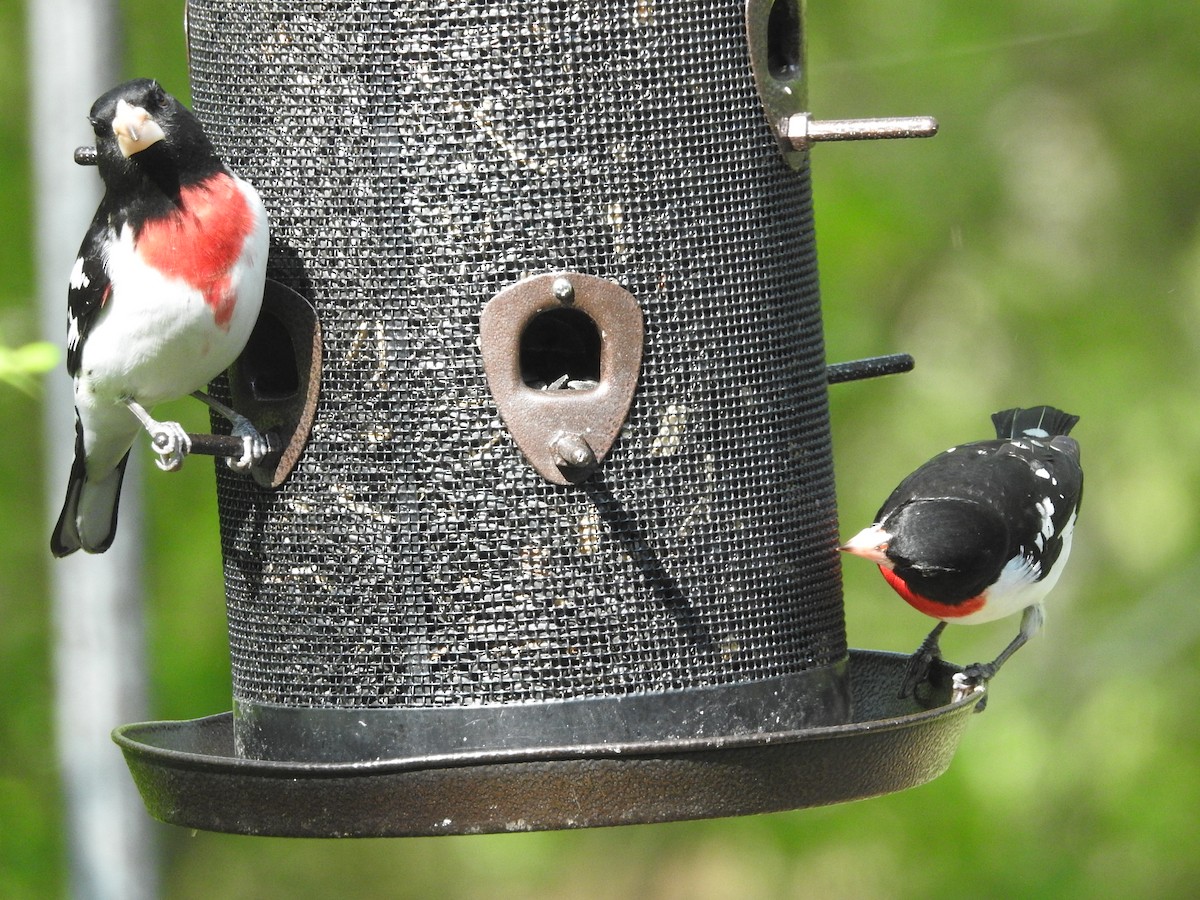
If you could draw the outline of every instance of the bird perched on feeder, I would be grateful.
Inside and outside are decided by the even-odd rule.
[[[137,79],[115,87],[97,99],[88,115],[95,134],[95,161],[106,190],[83,241],[69,279],[67,369],[73,378],[76,413],[76,449],[64,506],[51,538],[51,551],[59,558],[80,549],[103,553],[113,541],[122,479],[134,438],[143,427],[150,434],[160,469],[177,469],[191,446],[180,423],[155,421],[148,411],[159,403],[193,393],[233,423],[233,434],[243,439],[243,456],[228,463],[244,470],[267,453],[266,442],[246,419],[199,391],[231,365],[242,351],[257,320],[262,301],[268,250],[268,217],[258,193],[223,164],[195,116],[153,79]],[[91,160],[91,153],[77,151],[77,161]]]
[[[997,438],[953,447],[924,464],[900,483],[876,514],[875,522],[838,548],[876,563],[892,588],[915,609],[939,620],[911,660],[899,695],[910,696],[940,655],[939,638],[947,623],[977,624],[1023,612],[1019,634],[991,663],[976,663],[963,670],[967,681],[984,684],[1044,624],[1042,601],[1059,579],[1070,550],[1083,484],[1079,445],[1068,434],[1079,418],[1049,406],[1005,410],[992,415]]]

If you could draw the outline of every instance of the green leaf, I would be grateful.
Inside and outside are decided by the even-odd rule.
[[[48,342],[33,342],[17,348],[0,347],[0,381],[29,394],[37,391],[38,383],[35,377],[52,369],[58,364],[61,356],[58,346]]]

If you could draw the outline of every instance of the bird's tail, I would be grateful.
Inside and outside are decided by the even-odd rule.
[[[1058,435],[1067,435],[1078,421],[1079,417],[1050,406],[1039,406],[1027,408],[1015,408],[1001,411],[993,414],[992,419],[996,429],[997,438],[1003,440],[1016,438],[1022,436],[1047,438]]]
[[[129,455],[128,451],[110,472],[98,479],[88,479],[82,424],[77,413],[75,458],[71,469],[65,503],[51,537],[51,550],[55,557],[64,557],[82,548],[89,553],[101,553],[109,548],[115,535],[121,486]]]

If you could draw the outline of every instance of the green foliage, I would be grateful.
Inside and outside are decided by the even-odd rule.
[[[807,21],[811,107],[819,117],[934,113],[943,131],[930,141],[817,147],[812,161],[829,357],[835,361],[904,350],[918,359],[910,376],[836,387],[831,397],[843,532],[865,525],[897,478],[946,445],[987,434],[989,412],[1007,405],[1052,402],[1079,414],[1088,489],[1070,566],[1052,600],[1048,632],[1019,653],[994,686],[988,711],[973,720],[950,772],[925,788],[846,806],[735,820],[535,835],[346,842],[251,839],[167,829],[164,883],[168,897],[279,898],[322,896],[497,898],[1054,896],[1186,897],[1200,880],[1194,832],[1200,788],[1197,758],[1200,625],[1190,592],[1200,571],[1200,434],[1196,375],[1200,354],[1200,181],[1196,177],[1199,6],[1118,0],[968,4],[921,0],[809,0]],[[50,896],[61,888],[61,822],[46,741],[50,692],[44,549],[47,526],[37,488],[36,402],[0,389],[0,522],[6,523],[0,575],[5,683],[19,686],[6,701],[0,793],[4,870],[14,896]],[[184,719],[228,708],[229,684],[211,473],[199,460],[171,479],[153,472],[147,481],[154,714]],[[11,114],[0,125],[0,195],[15,199],[0,250],[0,309],[11,336],[34,319],[28,249],[12,250],[29,233],[22,117]],[[914,648],[929,624],[895,599],[870,566],[846,566],[847,623],[853,645],[902,650]],[[129,0],[127,75],[154,73],[179,93],[186,80],[177,4]],[[1010,638],[1014,623],[950,630],[943,647],[958,662],[990,657]],[[16,66],[0,72],[0,98],[22,97]],[[18,27],[6,10],[0,28]]]
[[[39,341],[26,344],[17,348],[11,348],[0,345],[0,383],[4,383],[28,393],[33,393],[37,383],[34,376],[48,372],[58,364],[61,355],[58,347],[48,342]]]

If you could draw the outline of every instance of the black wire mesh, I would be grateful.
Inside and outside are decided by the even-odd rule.
[[[542,0],[538,2],[241,2],[190,0],[190,50],[194,107],[233,166],[259,188],[273,218],[271,276],[313,300],[325,331],[321,401],[310,443],[290,481],[274,494],[222,470],[218,484],[236,709],[262,720],[274,710],[417,710],[633,697],[831,671],[845,655],[824,361],[807,169],[789,170],[771,138],[750,74],[741,0]],[[501,422],[480,366],[478,317],[487,299],[530,273],[582,271],[618,282],[642,305],[647,335],[640,383],[625,430],[598,474],[580,486],[549,485],[526,464]],[[772,725],[841,721],[847,709],[823,698],[819,708],[780,708]],[[243,751],[271,757],[306,753],[265,740]]]

